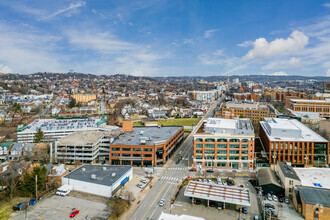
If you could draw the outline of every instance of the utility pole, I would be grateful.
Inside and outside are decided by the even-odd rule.
[[[38,200],[37,187],[37,175],[35,175],[36,189],[35,193],[36,195],[36,200]]]

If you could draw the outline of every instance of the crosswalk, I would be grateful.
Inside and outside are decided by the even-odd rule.
[[[173,181],[177,181],[180,179],[178,177],[164,176],[162,176],[161,179],[164,180]]]
[[[189,168],[179,167],[171,167],[173,168],[168,168],[168,170],[186,170]]]

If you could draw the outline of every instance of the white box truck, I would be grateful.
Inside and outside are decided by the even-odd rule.
[[[66,185],[63,185],[57,189],[56,194],[56,195],[65,196],[69,194],[73,189],[73,186],[71,185],[64,184]]]

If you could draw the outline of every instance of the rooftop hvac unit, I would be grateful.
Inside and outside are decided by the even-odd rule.
[[[106,167],[102,167],[103,171],[106,171]]]
[[[82,173],[83,175],[86,170],[86,168],[82,168]]]
[[[91,179],[95,180],[96,179],[96,175],[94,174],[92,174],[91,177]]]
[[[112,173],[112,177],[115,177],[116,175],[116,173]]]
[[[144,133],[144,131],[140,131],[140,135],[143,135]]]

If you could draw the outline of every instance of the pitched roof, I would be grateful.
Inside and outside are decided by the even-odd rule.
[[[278,181],[278,178],[276,177],[274,172],[268,167],[264,167],[266,168],[260,168],[257,173],[257,176],[259,183],[260,186],[264,185],[273,184],[279,187],[283,187],[282,186]]]
[[[290,166],[283,162],[279,161],[277,163],[278,166],[281,170],[285,177],[297,180],[301,180],[300,179],[294,169]]]
[[[326,207],[330,207],[330,189],[325,189],[316,187],[302,186],[297,186],[294,190],[299,192],[298,194],[301,196],[306,203],[307,204],[316,205]]]

